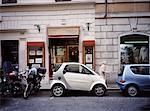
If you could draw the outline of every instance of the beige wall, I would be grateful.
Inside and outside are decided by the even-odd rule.
[[[15,6],[11,7],[11,6],[6,7],[1,7],[2,22],[0,22],[0,32],[4,30],[5,33],[0,33],[0,40],[2,39],[7,40],[14,39],[15,36],[19,41],[20,42],[19,53],[19,57],[20,69],[25,69],[26,63],[26,47],[26,42],[36,42],[41,41],[45,42],[45,63],[47,70],[46,79],[45,77],[44,82],[48,82],[49,80],[48,74],[49,68],[49,60],[48,55],[49,57],[48,45],[47,28],[50,27],[79,27],[79,31],[80,35],[79,40],[80,44],[79,47],[80,51],[79,52],[80,58],[79,58],[82,63],[82,41],[85,39],[95,39],[95,30],[94,32],[95,26],[95,11],[94,4],[88,3],[86,4],[75,4],[65,5],[67,4],[61,5],[47,5],[19,6]],[[86,23],[89,23],[87,22],[91,23],[90,27],[90,31],[87,31],[87,28]],[[35,24],[39,24],[41,29],[40,33],[39,33]],[[20,29],[26,29],[25,33],[23,34],[19,33]],[[17,29],[17,32],[12,33],[12,29]],[[21,58],[25,58],[25,59],[23,59]]]
[[[121,35],[126,34],[141,34],[141,35],[145,34],[150,37],[150,18],[109,18],[105,19],[96,19],[95,25],[96,23],[95,29],[96,37],[95,35],[96,41],[96,62],[97,68],[98,70],[98,65],[105,61],[107,62],[107,78],[109,82],[115,82],[116,79],[120,69],[120,39]],[[135,29],[137,30],[134,30]]]
[[[130,32],[134,33],[134,28],[136,28],[138,32],[145,33],[150,35],[150,3],[146,2],[147,3],[122,3],[117,0],[108,0],[108,2],[116,2],[114,3],[109,3],[107,8],[109,13],[108,12],[107,18],[104,18],[105,11],[105,7],[104,0],[96,0],[103,3],[96,4],[94,3],[78,4],[80,3],[72,4],[54,4],[32,5],[26,5],[10,6],[6,6],[0,7],[0,14],[2,17],[2,22],[0,22],[0,30],[4,29],[28,29],[24,34],[18,33],[6,33],[4,34],[0,33],[0,39],[13,39],[16,37],[23,45],[21,49],[26,50],[24,45],[26,41],[43,41],[47,44],[45,45],[46,49],[46,64],[47,70],[49,66],[48,63],[48,44],[47,31],[47,27],[65,27],[76,26],[80,27],[80,38],[79,36],[80,42],[79,49],[81,49],[79,52],[80,57],[80,61],[82,61],[82,40],[87,39],[96,39],[96,65],[100,64],[104,61],[107,61],[107,70],[108,74],[107,76],[109,81],[114,82],[117,76],[119,69],[120,60],[119,51],[120,35]],[[39,33],[36,27],[33,25],[39,24],[41,28],[41,32]],[[90,31],[87,31],[86,23],[91,23],[90,27]],[[20,59],[25,56],[27,55],[20,55]],[[125,2],[130,1],[128,0],[124,0]],[[96,66],[96,71],[98,68]],[[140,0],[133,0],[138,1]],[[143,0],[146,1],[148,0]]]
[[[148,3],[122,3],[108,4],[107,7],[107,11],[111,13],[127,12],[141,12],[145,11],[146,12],[150,12],[150,2]],[[96,13],[103,12],[105,12],[105,4],[97,4],[95,8]]]

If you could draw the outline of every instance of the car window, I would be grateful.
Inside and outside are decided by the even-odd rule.
[[[93,73],[85,67],[83,66],[79,67],[81,68],[80,71],[80,73],[84,74],[88,74],[93,75]]]
[[[79,65],[74,64],[70,64],[65,67],[66,72],[70,72],[79,73]]]
[[[53,71],[55,72],[60,68],[62,64],[55,64],[53,67]]]
[[[144,75],[150,75],[150,66],[132,66],[130,67],[131,71],[135,74]]]
[[[90,71],[86,68],[81,65],[75,64],[69,64],[71,65],[67,65],[65,68],[65,71],[68,72],[78,73],[83,74],[92,74],[91,71]]]

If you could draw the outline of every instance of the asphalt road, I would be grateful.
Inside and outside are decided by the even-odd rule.
[[[8,96],[1,98],[0,111],[150,111],[150,94],[148,93],[145,94],[139,97],[125,97],[118,91],[108,91],[104,97],[96,97],[86,92],[79,92],[81,93],[75,92],[69,92],[66,96],[62,97],[53,97],[49,91],[41,91],[37,94],[35,94],[30,97],[26,100],[20,97],[18,98],[13,98],[9,96]]]

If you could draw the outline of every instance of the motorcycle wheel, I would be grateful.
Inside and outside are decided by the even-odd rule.
[[[35,87],[34,89],[36,93],[38,93],[40,89],[41,85],[40,87],[40,83],[38,83]]]
[[[27,84],[23,94],[23,98],[26,99],[30,96],[33,89],[32,83],[28,83],[30,84]]]
[[[11,95],[14,97],[16,97],[21,93],[21,89],[22,89],[20,84],[18,83],[14,83],[16,84],[12,85],[11,91]]]

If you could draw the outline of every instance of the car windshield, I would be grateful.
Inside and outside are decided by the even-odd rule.
[[[55,64],[53,68],[54,73],[55,72],[60,68],[62,64]]]

